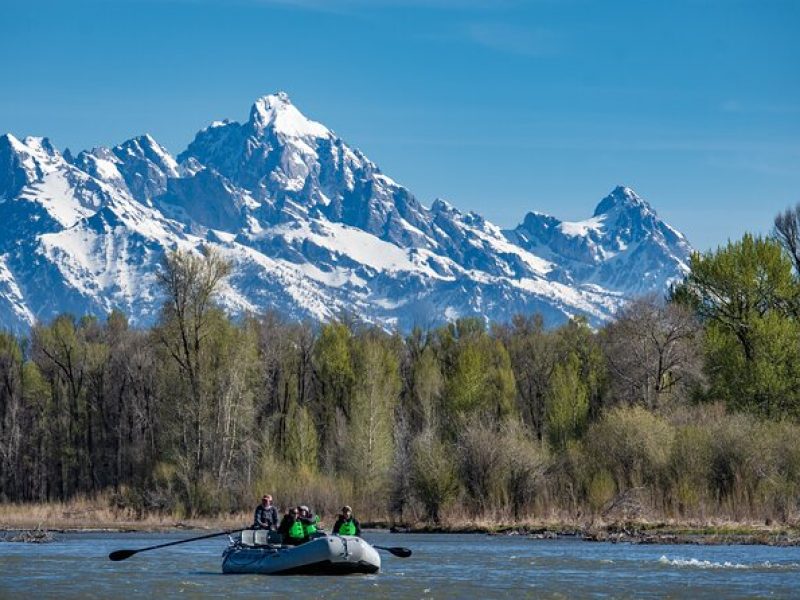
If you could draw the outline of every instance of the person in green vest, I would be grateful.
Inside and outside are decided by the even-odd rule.
[[[306,539],[309,539],[316,536],[315,535],[321,527],[319,524],[320,520],[318,516],[314,515],[308,506],[302,505],[298,507],[298,518],[303,525]]]
[[[344,506],[341,511],[334,526],[333,531],[336,534],[342,535],[359,536],[361,535],[361,529],[358,520],[354,518],[351,507],[349,506]]]
[[[283,518],[277,531],[282,535],[284,545],[297,545],[301,544],[307,540],[304,526],[299,517],[299,512],[297,507],[291,507]]]

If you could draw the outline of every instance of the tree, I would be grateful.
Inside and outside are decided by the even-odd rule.
[[[726,246],[704,254],[694,253],[690,260],[690,273],[673,294],[673,298],[695,309],[701,319],[724,328],[736,337],[747,360],[754,359],[753,322],[772,311],[787,317],[798,295],[798,287],[792,276],[792,266],[779,243],[770,238],[755,237],[747,233],[739,242],[729,242]]]
[[[651,409],[658,409],[666,399],[685,398],[692,386],[698,383],[702,378],[701,331],[699,323],[687,307],[674,303],[665,303],[651,296],[633,301],[624,307],[615,320],[602,331],[603,346],[609,370],[613,400],[627,404],[640,404]]]
[[[554,331],[556,354],[558,362],[564,364],[572,354],[577,358],[579,379],[586,387],[590,418],[595,419],[599,418],[605,396],[607,371],[602,350],[599,341],[599,337],[589,326],[585,316],[573,317],[565,324]]]
[[[348,326],[340,322],[332,322],[323,326],[313,352],[313,361],[316,391],[313,404],[314,417],[320,434],[322,461],[328,468],[332,467],[336,464],[337,420],[346,420],[350,414],[350,401],[355,378],[351,348],[351,332]]]
[[[84,318],[77,324],[71,315],[63,315],[56,318],[50,326],[39,325],[33,329],[32,352],[51,388],[52,413],[53,421],[47,424],[53,444],[64,448],[51,468],[51,479],[57,488],[55,495],[61,499],[69,498],[77,492],[95,488],[99,482],[98,466],[100,453],[98,444],[102,438],[98,433],[98,403],[102,401],[102,391],[98,390],[95,384],[91,390],[93,380],[100,377],[108,356],[108,347],[98,338],[96,318]]]
[[[346,450],[346,464],[351,475],[366,496],[380,494],[385,490],[393,456],[394,446],[393,434],[394,414],[401,388],[398,358],[386,337],[378,332],[370,332],[357,341],[355,356],[357,379],[353,389]]]
[[[545,330],[543,320],[540,315],[527,316],[515,315],[510,328],[498,327],[496,330],[508,350],[516,383],[518,403],[523,420],[533,429],[538,439],[543,439],[545,425],[545,399],[554,367],[559,358],[556,337],[553,333]]]
[[[439,428],[438,418],[441,407],[441,397],[444,387],[444,381],[435,352],[431,347],[426,347],[418,356],[411,375],[412,413],[414,421],[420,430],[428,427]]]
[[[445,409],[452,433],[468,418],[474,415],[497,423],[513,411],[516,391],[514,377],[509,356],[501,341],[490,337],[485,331],[471,331],[458,338],[451,350],[452,356],[449,361],[452,366],[447,378],[445,397]]]
[[[0,332],[0,498],[5,501],[20,497],[23,492],[24,484],[21,480],[24,475],[22,467],[25,448],[23,435],[26,422],[25,406],[23,400],[23,360],[22,349],[14,336],[5,332]]]
[[[547,433],[551,446],[556,449],[564,449],[568,441],[580,437],[586,427],[589,407],[587,386],[582,381],[580,375],[580,361],[575,353],[568,355],[567,360],[555,367],[546,401]]]
[[[175,456],[184,486],[185,500],[191,513],[197,510],[204,492],[201,487],[205,468],[210,465],[213,424],[217,417],[217,396],[213,387],[214,380],[213,373],[215,355],[215,334],[224,333],[226,318],[213,303],[221,284],[231,271],[231,264],[225,260],[213,249],[204,248],[202,254],[178,250],[166,254],[158,279],[166,298],[159,323],[154,333],[170,363],[163,371],[165,376],[164,383],[175,397],[185,396],[185,402],[175,402],[171,421],[177,442]]]
[[[796,274],[800,277],[800,202],[793,208],[789,208],[776,216],[774,220],[775,234],[777,240],[788,253],[793,262]]]
[[[691,271],[684,282],[673,291],[673,299],[694,309],[706,327],[706,372],[710,382],[709,397],[724,399],[730,406],[754,411],[772,417],[800,414],[800,353],[798,324],[794,314],[800,287],[792,275],[792,262],[775,239],[756,237],[746,234],[741,240],[704,254],[695,253],[691,259]]]

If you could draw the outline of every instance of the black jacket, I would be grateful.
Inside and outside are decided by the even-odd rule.
[[[274,506],[264,507],[263,504],[259,504],[255,510],[253,527],[257,529],[264,529],[275,530],[278,525],[278,514],[277,510]]]
[[[356,518],[352,517],[347,520],[339,516],[333,528],[333,533],[338,535],[340,526],[344,524],[349,521],[353,523],[356,529],[355,536],[361,536],[361,531],[360,524]]]

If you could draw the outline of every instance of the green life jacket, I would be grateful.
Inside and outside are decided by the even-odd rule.
[[[344,522],[339,528],[338,534],[343,535],[347,535],[352,536],[356,535],[356,528],[354,523],[352,519]]]
[[[305,537],[303,524],[297,519],[293,524],[289,530],[288,534],[289,538],[296,539],[302,539]]]
[[[319,518],[320,517],[316,516],[313,522],[307,525],[304,525],[305,535],[306,537],[310,537],[313,534],[317,532],[316,523],[319,523]]]

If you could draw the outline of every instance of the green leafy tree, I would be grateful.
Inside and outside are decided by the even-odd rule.
[[[751,410],[770,417],[800,414],[800,350],[797,322],[794,313],[800,288],[792,273],[792,263],[779,242],[771,238],[762,238],[746,234],[740,241],[731,242],[716,251],[692,255],[691,271],[684,282],[673,293],[673,300],[691,306],[706,325],[706,369],[710,385],[709,396],[725,400],[732,407]]]
[[[551,380],[546,403],[547,427],[547,436],[552,447],[556,449],[564,449],[568,441],[580,437],[586,427],[589,409],[588,392],[587,386],[582,380],[580,374],[580,361],[575,353],[568,355],[567,360],[555,367]]]
[[[420,354],[413,369],[411,386],[412,390],[413,409],[412,416],[421,429],[428,427],[439,428],[438,418],[441,407],[441,398],[444,387],[444,380],[438,360],[434,351],[431,347],[426,347]]]
[[[389,340],[382,334],[371,332],[358,340],[356,347],[356,371],[358,375],[354,386],[348,430],[348,441],[345,462],[350,473],[364,494],[381,494],[385,491],[394,451],[393,429],[395,408],[398,402],[401,386],[398,358]]]
[[[285,453],[287,461],[296,468],[306,473],[312,473],[316,471],[319,440],[315,424],[308,408],[292,402],[289,407],[287,419],[287,439]]]
[[[337,421],[345,420],[349,417],[352,392],[356,377],[351,348],[352,335],[349,327],[341,322],[332,322],[323,326],[313,352],[313,364],[317,391],[313,405],[314,415],[320,434],[322,461],[328,467],[332,467],[336,464],[337,448]]]
[[[454,348],[454,357],[451,371],[446,385],[445,408],[452,430],[466,419],[473,415],[498,423],[513,411],[516,391],[514,376],[508,352],[500,341],[492,338],[483,331],[459,339]]]

